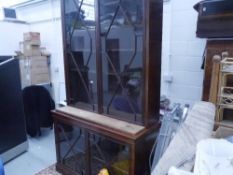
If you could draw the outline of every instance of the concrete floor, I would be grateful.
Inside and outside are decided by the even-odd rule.
[[[11,161],[4,165],[5,173],[7,175],[33,175],[43,169],[48,167],[56,162],[56,156],[55,145],[54,134],[53,130],[48,129],[47,129],[42,130],[42,136],[40,137],[34,138],[30,138],[28,139],[29,143],[29,150]]]

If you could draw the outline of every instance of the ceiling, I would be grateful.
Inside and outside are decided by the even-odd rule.
[[[29,0],[0,0],[0,7],[7,7],[20,3],[28,1]]]

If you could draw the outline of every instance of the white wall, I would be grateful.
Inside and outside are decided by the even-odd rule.
[[[193,104],[195,101],[199,101],[201,99],[203,76],[203,70],[201,70],[202,60],[202,56],[204,51],[206,40],[196,38],[196,33],[197,12],[193,9],[193,5],[200,0],[171,0],[164,3],[164,13],[163,46],[162,69],[162,94],[166,94],[173,102],[177,102]],[[165,82],[164,77],[167,75],[171,75],[173,78],[173,82],[169,83]]]
[[[23,24],[10,22],[0,21],[0,55],[16,55],[14,51],[19,50],[19,42],[23,40],[23,33],[28,31],[29,29],[28,25],[27,24]]]
[[[19,19],[29,22],[29,31],[40,32],[41,38],[41,46],[46,48],[51,54],[51,75],[55,99],[56,103],[65,100],[65,87],[64,72],[63,53],[62,38],[60,12],[60,0],[49,0],[51,1],[46,1],[38,3],[23,7],[17,8],[17,14]]]
[[[66,99],[61,99],[59,94],[60,88],[64,88],[59,86],[64,86],[64,70],[63,65],[64,67],[63,60],[63,48],[61,42],[62,44],[61,30],[60,21],[56,21],[50,22],[52,21],[46,21],[48,22],[39,23],[35,23],[30,25],[30,31],[35,31],[40,32],[41,36],[41,42],[42,40],[41,46],[47,47],[46,48],[50,53],[51,51],[51,72],[53,87],[56,102]],[[66,92],[63,92],[63,96],[64,94]]]

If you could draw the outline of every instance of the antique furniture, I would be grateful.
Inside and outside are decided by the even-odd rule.
[[[205,57],[205,69],[204,74],[203,87],[202,100],[207,101],[209,101],[215,104],[216,104],[217,109],[216,114],[216,119],[217,125],[221,124],[227,125],[231,124],[233,120],[232,115],[233,110],[231,109],[224,109],[224,111],[221,111],[221,118],[220,115],[218,105],[220,101],[219,97],[221,89],[221,71],[220,64],[223,59],[227,57],[233,57],[233,40],[229,39],[209,39],[207,42],[206,46]],[[232,86],[233,84],[233,77],[229,77],[227,82],[227,86]]]
[[[222,58],[224,53],[227,53],[229,57],[233,57],[233,40],[227,39],[208,39],[207,41],[205,53],[205,62],[204,69],[205,67],[204,76],[203,87],[202,100],[206,101],[210,101],[209,100],[213,94],[210,94],[211,85],[211,81],[213,69],[214,61],[214,57],[217,56],[221,57],[219,61],[220,62]],[[218,69],[215,76],[218,77],[219,77],[219,71]],[[217,81],[217,85],[218,87],[218,83]]]
[[[163,4],[162,0],[62,0],[62,11],[64,54],[67,100],[68,106],[53,111],[55,125],[55,129],[57,157],[57,170],[65,174],[79,174],[96,175],[101,169],[106,168],[111,175],[125,174],[134,175],[150,174],[149,163],[149,155],[158,129],[160,92],[161,52],[162,30],[162,10]]]
[[[196,31],[197,37],[204,38],[208,38],[206,46],[205,54],[205,58],[204,69],[205,67],[204,75],[203,88],[202,99],[205,101],[209,101],[215,104],[217,108],[216,115],[216,121],[217,125],[223,124],[226,125],[232,124],[233,119],[232,116],[233,111],[228,105],[228,108],[223,107],[223,98],[221,98],[223,91],[223,86],[231,87],[233,84],[233,77],[228,76],[226,83],[222,83],[223,80],[221,66],[220,66],[223,59],[227,57],[233,57],[233,39],[232,41],[233,33],[233,1],[229,0],[225,0],[213,1],[206,0],[198,3],[193,7],[198,11],[197,32]]]
[[[233,85],[232,83],[230,84],[233,78],[233,58],[225,57],[220,63],[220,71],[219,82],[218,101],[218,116],[217,121],[227,123],[225,122],[230,120],[232,121],[232,117],[228,118],[228,120],[227,119],[225,114],[225,116],[223,115],[225,110],[227,109],[229,110],[233,110]]]
[[[194,7],[197,11],[199,15],[198,14],[197,31],[197,36],[201,38],[220,38],[233,37],[233,1],[231,0],[219,0],[215,1],[209,0],[204,0],[195,5]]]
[[[66,107],[57,110],[54,114],[55,118],[56,146],[57,144],[57,170],[65,174],[87,174],[96,175],[103,168],[107,168],[110,174],[114,175],[123,174],[123,175],[146,174],[150,174],[149,165],[149,156],[155,137],[156,126],[152,126],[148,128],[138,125],[128,123],[117,119],[111,118],[98,114],[94,114],[91,112],[78,109],[71,107]]]

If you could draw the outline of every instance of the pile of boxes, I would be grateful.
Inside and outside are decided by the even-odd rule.
[[[24,56],[29,56],[27,57],[34,56],[39,56],[41,55],[40,48],[41,42],[40,37],[40,33],[36,32],[27,32],[29,33],[24,33],[24,37],[23,35],[24,41],[22,42],[20,42],[20,49]]]
[[[24,41],[20,43],[20,51],[16,51],[17,54],[19,59],[20,65],[21,79],[22,87],[26,87],[26,86],[50,83],[50,63],[49,58],[50,54],[44,49],[46,48],[41,48],[41,46],[40,33],[36,32],[27,32],[29,33],[24,33]]]

